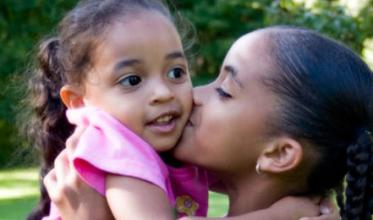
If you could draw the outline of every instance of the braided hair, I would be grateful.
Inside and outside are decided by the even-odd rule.
[[[265,29],[269,37],[270,62],[273,62],[272,72],[263,82],[273,93],[279,97],[279,106],[275,119],[271,122],[272,134],[281,133],[309,143],[307,147],[317,154],[308,178],[306,193],[327,194],[331,189],[335,189],[343,220],[370,220],[373,210],[373,177],[373,138],[371,134],[373,127],[373,74],[367,65],[352,51],[340,43],[319,34],[313,31],[299,28],[283,26],[276,26]]]
[[[95,49],[113,20],[120,16],[124,16],[135,15],[145,10],[157,11],[174,23],[169,11],[161,0],[81,0],[76,7],[65,16],[59,25],[58,30],[55,36],[44,41],[40,44],[36,66],[29,81],[27,102],[32,113],[26,128],[27,134],[33,145],[39,150],[41,158],[41,163],[40,180],[53,168],[53,164],[56,157],[65,146],[66,139],[72,134],[74,127],[68,123],[65,114],[66,108],[63,104],[59,96],[60,89],[67,83],[80,83],[92,65],[92,59]],[[50,199],[41,180],[40,185],[41,197],[38,205],[28,217],[29,220],[34,220],[39,219],[49,214],[50,204]]]

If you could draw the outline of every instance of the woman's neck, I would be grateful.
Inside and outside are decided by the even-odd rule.
[[[288,187],[289,184],[282,184],[272,178],[272,179],[260,175],[254,174],[248,176],[245,178],[236,178],[232,177],[224,180],[230,204],[229,209],[228,216],[234,216],[253,211],[261,209],[267,208],[280,199],[285,196],[290,194],[290,190]]]

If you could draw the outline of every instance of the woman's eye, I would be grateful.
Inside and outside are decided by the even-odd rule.
[[[181,78],[186,74],[184,70],[185,69],[179,68],[174,68],[172,69],[167,73],[167,77],[171,79],[177,79]]]
[[[222,88],[219,87],[215,89],[217,91],[218,95],[224,98],[232,98],[232,95],[231,95],[222,89]]]
[[[127,87],[134,86],[138,85],[142,81],[141,77],[140,77],[136,75],[129,75],[129,76],[122,78],[119,82],[121,85]]]

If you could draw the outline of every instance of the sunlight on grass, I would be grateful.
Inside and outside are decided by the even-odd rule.
[[[25,219],[28,214],[36,204],[38,199],[39,192],[38,191],[38,175],[37,168],[20,168],[14,169],[0,170],[0,220],[16,220]]]
[[[38,172],[37,168],[25,168],[21,169],[14,169],[0,170],[0,220],[15,220],[24,219],[27,215],[37,203],[39,193],[38,190]],[[210,192],[209,197],[209,206],[210,206],[208,214],[212,217],[220,217],[226,215],[228,207],[228,202],[227,197],[221,194]]]
[[[24,169],[16,169],[4,170],[0,172],[0,201],[6,199],[13,199],[31,196],[37,197],[38,193],[38,174],[36,168],[26,168]]]

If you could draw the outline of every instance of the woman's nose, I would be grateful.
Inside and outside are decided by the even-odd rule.
[[[207,90],[207,86],[198,86],[193,88],[193,100],[195,105],[198,106],[202,105],[205,100],[206,102],[206,100],[208,96]]]

